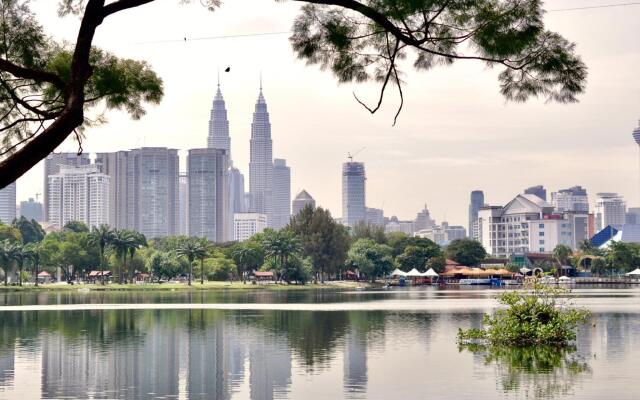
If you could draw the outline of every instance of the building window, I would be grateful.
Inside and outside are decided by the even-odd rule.
[[[539,228],[542,229],[544,229],[545,225],[543,224],[539,224]]]
[[[545,243],[544,240],[539,240],[539,244],[542,245],[546,244]]]
[[[539,232],[539,236],[543,237],[545,235],[544,232]]]

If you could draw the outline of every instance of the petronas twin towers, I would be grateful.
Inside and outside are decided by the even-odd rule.
[[[277,182],[274,182],[274,165],[271,134],[271,126],[266,102],[263,93],[261,83],[251,126],[249,177],[249,194],[244,193],[244,177],[237,168],[233,167],[230,146],[229,124],[225,102],[219,84],[213,102],[209,124],[208,143],[208,148],[224,150],[228,154],[229,164],[227,181],[228,187],[228,193],[227,198],[230,232],[233,232],[233,214],[248,212],[267,215],[268,226],[277,229],[287,224],[290,216],[290,172],[283,160],[278,160],[278,167]]]

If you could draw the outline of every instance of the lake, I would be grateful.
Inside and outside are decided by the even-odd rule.
[[[593,310],[592,320],[580,328],[575,348],[565,351],[547,348],[523,349],[459,349],[456,343],[457,329],[481,325],[482,314],[495,307],[496,290],[478,289],[441,290],[436,288],[368,291],[332,291],[88,292],[0,293],[0,399],[72,398],[281,399],[588,399],[640,399],[640,288],[579,288],[572,293],[575,304]]]

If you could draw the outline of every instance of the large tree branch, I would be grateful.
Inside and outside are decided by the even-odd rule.
[[[110,15],[126,9],[133,8],[155,1],[156,0],[121,0],[104,6],[103,11],[103,17],[106,17]]]
[[[37,82],[48,82],[53,84],[60,89],[64,88],[64,83],[60,77],[56,74],[44,71],[27,68],[17,65],[3,58],[0,58],[0,70],[7,72],[18,78],[33,80]]]

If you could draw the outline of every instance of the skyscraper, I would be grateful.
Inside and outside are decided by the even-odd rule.
[[[567,189],[562,189],[557,192],[551,192],[551,203],[555,208],[557,212],[573,211],[588,212],[589,208],[588,198],[586,189],[585,189],[580,186],[574,186]]]
[[[596,193],[595,214],[596,231],[599,231],[610,225],[616,228],[620,228],[626,221],[626,204],[623,198],[616,193]]]
[[[292,215],[294,216],[298,214],[302,209],[308,205],[314,210],[316,206],[316,203],[312,196],[305,190],[302,190],[295,198],[292,203]]]
[[[60,229],[68,222],[73,221],[80,221],[91,227],[109,223],[109,176],[99,172],[99,168],[95,165],[87,165],[78,167],[62,165],[58,173],[49,176],[48,188],[50,196],[48,213],[50,218],[50,222]]]
[[[537,185],[528,188],[524,190],[524,194],[532,194],[537,196],[546,202],[547,198],[547,193],[545,188],[541,185]]]
[[[119,229],[133,229],[133,216],[130,212],[130,207],[133,207],[133,200],[132,196],[133,184],[133,165],[132,163],[133,157],[130,151],[118,151],[117,152],[101,153],[96,153],[96,164],[101,172],[110,177],[109,183],[110,187],[109,194],[109,224],[112,228]]]
[[[436,226],[435,220],[431,218],[430,213],[425,203],[424,209],[418,213],[417,213],[416,217],[414,221],[414,228],[415,232],[422,230],[428,229],[432,228]]]
[[[478,219],[478,212],[484,205],[484,194],[482,190],[473,190],[470,195],[470,202],[468,212],[468,234],[471,239],[479,240],[477,221]]]
[[[366,185],[365,168],[364,163],[351,161],[343,163],[342,174],[342,220],[345,225],[352,227],[361,222],[366,222]]]
[[[42,203],[36,201],[32,198],[29,198],[28,201],[24,201],[20,202],[20,216],[23,216],[29,220],[35,220],[39,222],[43,222],[44,215]]]
[[[230,147],[229,124],[224,99],[221,92],[219,80],[218,82],[216,94],[214,98],[210,115],[208,136],[207,145],[208,148],[222,149],[227,151],[227,154],[230,154],[231,145]]]
[[[269,227],[272,223],[273,213],[273,164],[272,149],[271,128],[267,106],[263,94],[261,84],[259,95],[255,107],[251,128],[249,176],[249,191],[251,199],[251,204],[250,211],[254,213],[266,214]]]
[[[632,135],[635,142],[639,147],[640,150],[640,121],[639,119],[638,126],[633,132]],[[640,186],[639,189],[640,191]]]
[[[189,236],[204,237],[212,241],[222,242],[230,239],[228,217],[228,188],[227,177],[228,159],[226,150],[211,148],[204,149],[190,149],[187,161],[188,181],[188,224]]]
[[[7,225],[10,225],[16,217],[16,182],[14,182],[2,189],[0,189],[0,222],[1,222]]]
[[[229,198],[228,205],[229,209],[228,214],[228,225],[229,223],[228,231],[232,240],[234,229],[234,222],[233,218],[234,214],[247,212],[248,208],[246,204],[246,198],[244,176],[237,168],[231,166],[228,170],[228,194]]]
[[[59,172],[61,165],[74,166],[81,166],[90,164],[89,154],[84,153],[80,155],[76,153],[51,153],[45,158],[44,169],[43,199],[44,217],[45,221],[49,220],[48,212],[49,206],[49,200],[48,177]]]
[[[282,159],[274,159],[273,180],[273,222],[269,225],[275,229],[279,229],[285,226],[289,223],[291,215],[291,177],[290,168],[286,164],[286,160]]]
[[[188,235],[188,176],[185,174],[179,174],[179,185],[178,216],[178,235]]]

